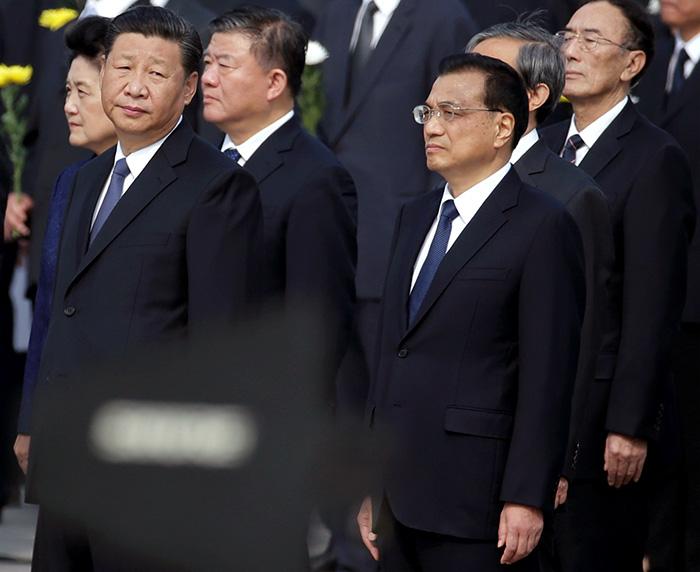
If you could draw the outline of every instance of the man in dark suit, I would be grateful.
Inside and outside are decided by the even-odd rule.
[[[358,301],[357,319],[360,337],[369,364],[375,347],[379,304],[389,259],[391,233],[396,215],[404,202],[426,192],[438,182],[425,167],[423,146],[413,130],[408,114],[417,101],[422,101],[434,80],[440,60],[447,55],[462,50],[469,37],[478,30],[460,0],[349,0],[332,0],[319,21],[314,36],[330,53],[322,68],[326,105],[318,133],[352,175],[358,192],[358,261],[356,282]],[[367,390],[366,384],[355,389],[358,401],[363,401]]]
[[[65,384],[65,391],[70,391],[70,378],[90,363],[123,358],[131,350],[196,335],[219,322],[230,323],[245,316],[258,291],[259,253],[262,246],[261,206],[253,178],[195,135],[181,115],[197,89],[201,42],[193,26],[166,9],[142,6],[114,18],[107,35],[102,87],[103,107],[116,128],[119,144],[84,166],[76,176],[65,221],[50,323],[40,368],[39,383]],[[35,570],[138,570],[88,530],[75,531],[41,506],[33,565]],[[31,453],[45,432],[54,431],[34,415],[28,479],[28,497],[43,500],[35,482],[42,472],[41,457]]]
[[[351,177],[327,148],[303,129],[294,110],[294,99],[300,88],[308,37],[299,24],[277,10],[245,6],[228,12],[211,22],[212,39],[205,53],[202,80],[205,118],[226,133],[221,150],[254,176],[259,187],[265,221],[264,236],[265,257],[263,290],[268,301],[320,311],[328,328],[329,349],[328,366],[328,397],[332,399],[335,375],[347,345],[354,302],[354,273],[356,253],[355,228],[351,214],[356,208],[356,193]]]
[[[30,222],[19,230],[29,239],[28,256],[28,297],[33,299],[38,281],[41,253],[51,194],[58,175],[69,165],[89,158],[90,154],[67,143],[69,134],[63,113],[65,94],[65,85],[69,56],[64,44],[65,27],[54,31],[37,26],[38,12],[44,8],[54,8],[56,3],[49,0],[41,0],[28,4],[20,13],[26,12],[31,4],[35,4],[32,30],[22,30],[22,36],[33,40],[33,58],[24,62],[34,64],[35,75],[29,87],[31,94],[28,141],[30,154],[28,162],[34,169],[27,169],[24,179],[26,197],[21,206],[22,213]],[[195,0],[168,0],[166,7],[190,22],[200,33],[204,33],[213,15]],[[148,4],[142,0],[120,2],[100,0],[100,2],[88,2],[84,14],[94,14],[111,18],[135,5]],[[185,115],[198,133],[212,142],[218,135],[217,131],[203,123],[200,117],[202,104],[196,95],[193,104],[188,106]]]
[[[576,445],[569,462],[575,476],[569,487],[568,501],[560,512],[556,537],[563,570],[638,571],[643,556],[648,518],[648,490],[662,456],[672,453],[674,441],[670,435],[674,418],[670,379],[671,346],[679,325],[685,294],[687,245],[694,223],[689,166],[682,151],[673,139],[639,114],[628,98],[630,87],[643,73],[653,53],[653,29],[646,11],[631,0],[609,0],[586,3],[574,14],[561,36],[567,74],[564,93],[573,104],[574,118],[544,130],[542,134],[552,149],[596,179],[608,200],[612,217],[616,257],[610,289],[610,328],[599,357],[595,379],[582,406],[586,412],[575,429]]]
[[[595,370],[608,311],[607,288],[614,260],[614,247],[611,224],[607,202],[599,187],[591,177],[573,165],[554,154],[538,136],[537,127],[546,120],[559,101],[565,82],[564,61],[557,42],[546,30],[525,20],[496,25],[475,35],[468,44],[467,50],[500,59],[518,71],[526,83],[530,110],[527,130],[514,150],[510,160],[523,181],[551,195],[563,204],[576,222],[581,236],[584,250],[586,285],[586,308],[584,316],[573,402],[578,406],[572,413],[570,427],[576,427],[584,411],[585,398],[580,397],[586,394],[595,375]],[[571,474],[569,468],[564,467],[558,499],[564,498]],[[572,430],[568,446],[570,452],[575,445]]]
[[[405,206],[399,213],[382,305],[379,358],[366,407],[370,426],[387,431],[394,447],[383,479],[383,494],[366,501],[358,518],[367,545],[388,571],[406,571],[501,570],[500,563],[513,565],[514,570],[539,570],[537,559],[529,554],[536,548],[542,529],[544,512],[551,511],[564,452],[571,390],[575,376],[584,293],[582,249],[577,226],[560,203],[522,182],[508,160],[528,122],[528,98],[519,74],[499,60],[471,53],[446,57],[426,103],[413,110],[417,121],[423,124],[428,167],[446,179],[447,185]],[[368,530],[376,522],[376,537]]]
[[[681,332],[674,350],[674,380],[680,406],[683,444],[683,467],[677,485],[672,486],[670,496],[662,501],[667,515],[657,522],[656,539],[665,538],[666,546],[660,545],[657,540],[650,538],[650,557],[653,565],[662,558],[673,557],[683,561],[688,570],[700,570],[700,486],[700,329],[700,233],[696,232],[689,249],[686,300],[682,318]],[[700,59],[700,1],[668,1],[660,4],[661,25],[656,28],[656,54],[645,76],[632,91],[638,99],[637,108],[657,125],[671,134],[689,157],[693,181],[695,206],[700,205],[700,115],[696,105],[700,97],[700,68],[697,64]]]

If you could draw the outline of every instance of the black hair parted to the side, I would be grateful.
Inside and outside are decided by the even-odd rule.
[[[653,22],[646,9],[639,3],[634,0],[584,0],[579,4],[583,5],[600,1],[605,2],[619,9],[623,14],[629,25],[628,36],[625,42],[625,46],[631,50],[640,50],[644,52],[646,56],[646,61],[644,66],[640,71],[633,79],[633,84],[639,81],[648,68],[654,56],[655,50],[655,38]]]
[[[514,117],[515,121],[512,144],[513,150],[528,127],[529,115],[529,107],[527,91],[522,78],[514,69],[502,61],[494,58],[474,53],[463,53],[448,56],[442,60],[439,66],[439,76],[444,76],[448,74],[473,71],[481,73],[485,76],[484,87],[484,104],[486,108],[510,112]]]
[[[292,96],[296,96],[300,91],[308,41],[308,36],[301,25],[279,10],[252,5],[243,5],[227,12],[213,20],[210,24],[211,34],[218,33],[236,32],[246,35],[251,41],[250,50],[259,65],[265,69],[280,68],[285,72]]]
[[[97,16],[90,16],[75,21],[68,25],[65,32],[64,37],[65,44],[70,52],[69,62],[79,55],[91,60],[96,60],[105,53],[105,47],[106,37],[110,22],[110,19]]]
[[[177,43],[181,53],[181,61],[187,78],[191,73],[199,71],[203,51],[201,40],[197,32],[189,22],[168,9],[152,6],[139,6],[130,9],[114,18],[110,23],[105,42],[105,54],[109,55],[116,39],[120,35],[130,33],[138,34],[148,37],[157,37]]]

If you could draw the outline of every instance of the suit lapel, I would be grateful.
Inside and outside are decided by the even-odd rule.
[[[579,165],[584,171],[594,178],[618,155],[622,148],[618,139],[629,133],[633,126],[637,117],[637,113],[632,102],[629,99],[622,111],[601,135],[591,148]]]
[[[176,178],[173,166],[185,160],[193,134],[190,128],[183,122],[168,138],[119,201],[115,207],[83,257],[72,282],[76,280],[125,228],[152,200]],[[89,213],[88,230],[92,212],[87,208],[87,213],[83,213],[83,223]]]
[[[353,87],[350,100],[336,131],[333,137],[334,144],[349,124],[369,92],[376,83],[378,78],[403,39],[409,32],[411,28],[412,14],[415,9],[415,0],[402,0],[394,12],[376,46],[372,51],[361,78]],[[345,84],[347,80],[347,71],[348,59],[346,59],[343,77],[343,90],[340,95],[344,94]]]
[[[570,119],[567,119],[541,130],[538,130],[541,139],[549,148],[554,154],[559,155],[564,145],[570,124]]]
[[[329,43],[328,48],[330,56],[324,67],[324,74],[335,76],[336,80],[327,82],[330,102],[339,102],[332,107],[337,112],[332,115],[327,135],[330,139],[334,139],[344,115],[344,109],[340,102],[344,101],[347,82],[349,59],[349,49],[356,18],[361,2],[347,1],[340,4],[342,11],[334,22],[334,34],[325,40]]]
[[[116,147],[104,153],[84,168],[84,180],[81,184],[82,187],[87,189],[79,217],[78,234],[76,245],[76,260],[80,261],[83,257],[86,251],[89,239],[89,234],[93,216],[97,201],[102,190],[113,167]]]
[[[394,298],[400,301],[401,306],[397,313],[400,317],[399,332],[404,332],[408,323],[408,303],[411,284],[415,263],[426,236],[438,213],[441,199],[444,191],[440,188],[435,190],[427,196],[413,204],[411,209],[406,208],[402,227],[410,230],[402,244],[400,249],[397,249],[399,264],[399,294]]]
[[[274,172],[284,164],[284,154],[293,148],[296,138],[302,133],[297,118],[293,117],[265,140],[261,146],[257,149],[249,160],[245,164],[245,169],[249,171],[255,178],[259,185]]]
[[[531,175],[536,175],[545,171],[547,160],[550,152],[542,139],[539,139],[514,165],[515,168],[522,181],[534,185]]]
[[[696,64],[679,93],[669,98],[668,105],[662,124],[665,123],[677,113],[685,106],[692,101],[696,103],[700,97],[700,64]]]
[[[467,225],[443,259],[437,271],[413,323],[407,328],[404,338],[408,336],[420,323],[455,276],[461,269],[497,232],[509,220],[504,212],[516,205],[521,182],[516,172],[512,168],[506,176],[486,200],[473,218]]]

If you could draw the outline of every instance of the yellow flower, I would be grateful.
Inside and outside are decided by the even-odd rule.
[[[569,103],[569,101],[567,97],[561,94],[559,102],[562,103]]]
[[[4,64],[0,64],[0,88],[12,85],[26,85],[31,79],[33,72],[32,66],[22,66],[16,65],[8,66]]]
[[[29,83],[31,79],[33,74],[33,70],[32,66],[27,66],[13,65],[9,67],[7,72],[9,83],[17,85],[25,85]]]
[[[55,31],[61,28],[71,21],[77,18],[79,14],[76,10],[68,8],[60,8],[56,9],[47,9],[42,11],[39,18],[39,26]]]

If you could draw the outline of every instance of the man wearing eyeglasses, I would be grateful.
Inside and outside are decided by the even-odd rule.
[[[669,453],[671,423],[675,422],[671,399],[670,348],[679,325],[685,292],[687,246],[694,222],[689,166],[676,141],[641,116],[628,98],[629,90],[644,72],[654,52],[653,28],[645,10],[631,0],[601,0],[586,3],[572,17],[565,31],[559,33],[566,62],[565,96],[571,101],[574,113],[572,119],[542,131],[551,148],[595,178],[609,201],[617,254],[609,290],[610,305],[609,330],[597,363],[596,374],[584,402],[572,405],[588,412],[574,429],[576,444],[570,460],[575,466],[574,478],[569,487],[568,500],[559,517],[556,537],[563,570],[639,571],[646,541],[648,493],[662,455]]]
[[[388,431],[394,447],[383,476],[382,490],[365,501],[357,519],[366,546],[387,572],[498,571],[507,563],[516,571],[540,570],[534,551],[542,531],[544,512],[551,510],[564,452],[571,388],[575,374],[584,292],[581,239],[573,219],[558,202],[522,182],[508,160],[528,122],[528,98],[519,74],[501,61],[476,54],[460,54],[445,58],[427,101],[414,109],[414,120],[422,124],[428,168],[447,180],[446,185],[404,206],[398,217],[382,304],[378,363],[369,393],[367,415],[372,429]]]

